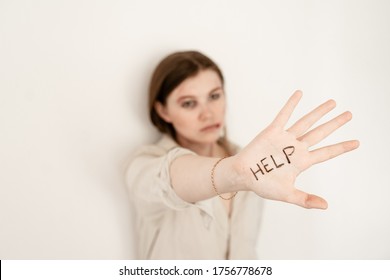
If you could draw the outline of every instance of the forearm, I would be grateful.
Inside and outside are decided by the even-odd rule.
[[[204,157],[192,155],[180,156],[172,162],[170,169],[171,183],[177,195],[185,201],[192,203],[210,198],[216,196],[217,194],[212,184],[211,175],[212,170],[215,164],[219,160],[216,158]],[[238,170],[234,165],[234,157],[228,157],[219,162],[214,171],[214,184],[219,194],[222,194],[245,190],[244,184],[239,174]]]

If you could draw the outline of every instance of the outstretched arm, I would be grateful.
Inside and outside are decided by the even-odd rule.
[[[295,187],[295,180],[299,174],[313,165],[330,159],[355,149],[359,146],[359,142],[355,140],[343,142],[313,150],[308,150],[314,145],[320,142],[329,135],[353,118],[351,112],[346,112],[315,128],[311,129],[314,124],[335,107],[335,102],[330,100],[322,104],[300,119],[288,129],[285,128],[286,124],[302,96],[301,91],[296,91],[290,98],[272,123],[260,133],[241,151],[236,155],[222,160],[215,169],[214,180],[220,194],[238,191],[253,191],[263,198],[282,201],[295,204],[307,208],[314,208],[327,209],[327,203],[323,198],[303,192]],[[177,158],[172,164],[170,169],[173,187],[178,195],[183,199],[189,202],[194,202],[209,198],[216,195],[210,180],[211,171],[217,159],[190,155]]]

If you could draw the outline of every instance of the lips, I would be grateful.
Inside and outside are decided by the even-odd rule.
[[[221,125],[219,124],[221,123],[217,123],[217,124],[210,125],[202,128],[201,131],[202,132],[206,132],[213,131],[219,129]]]

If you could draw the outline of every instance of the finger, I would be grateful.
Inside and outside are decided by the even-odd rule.
[[[321,197],[311,194],[306,193],[300,190],[296,189],[292,195],[289,198],[288,202],[308,209],[314,208],[317,209],[327,209],[328,205],[326,201],[326,200]]]
[[[289,99],[287,102],[278,114],[274,120],[272,124],[276,126],[283,127],[285,126],[294,110],[302,96],[302,92],[298,90],[294,92],[294,93]]]
[[[315,128],[299,138],[299,140],[303,141],[307,143],[309,147],[314,145],[318,143],[324,139],[329,135],[339,128],[352,119],[352,115],[351,113],[347,111],[331,120]]]
[[[332,145],[324,147],[314,150],[310,152],[310,155],[312,159],[312,164],[316,164],[333,158],[338,156],[342,154],[353,150],[359,147],[360,143],[356,140],[349,140],[351,141],[347,141]]]
[[[328,101],[322,104],[306,115],[299,120],[292,126],[287,130],[292,133],[296,136],[298,137],[302,135],[319,120],[326,114],[336,107],[336,103],[334,100],[328,100]]]

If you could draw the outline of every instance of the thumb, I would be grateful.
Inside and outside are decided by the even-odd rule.
[[[293,194],[289,197],[288,202],[309,209],[315,208],[316,209],[323,209],[323,210],[327,209],[328,205],[326,201],[326,200],[321,197],[311,194],[309,194],[300,190],[296,189]]]

